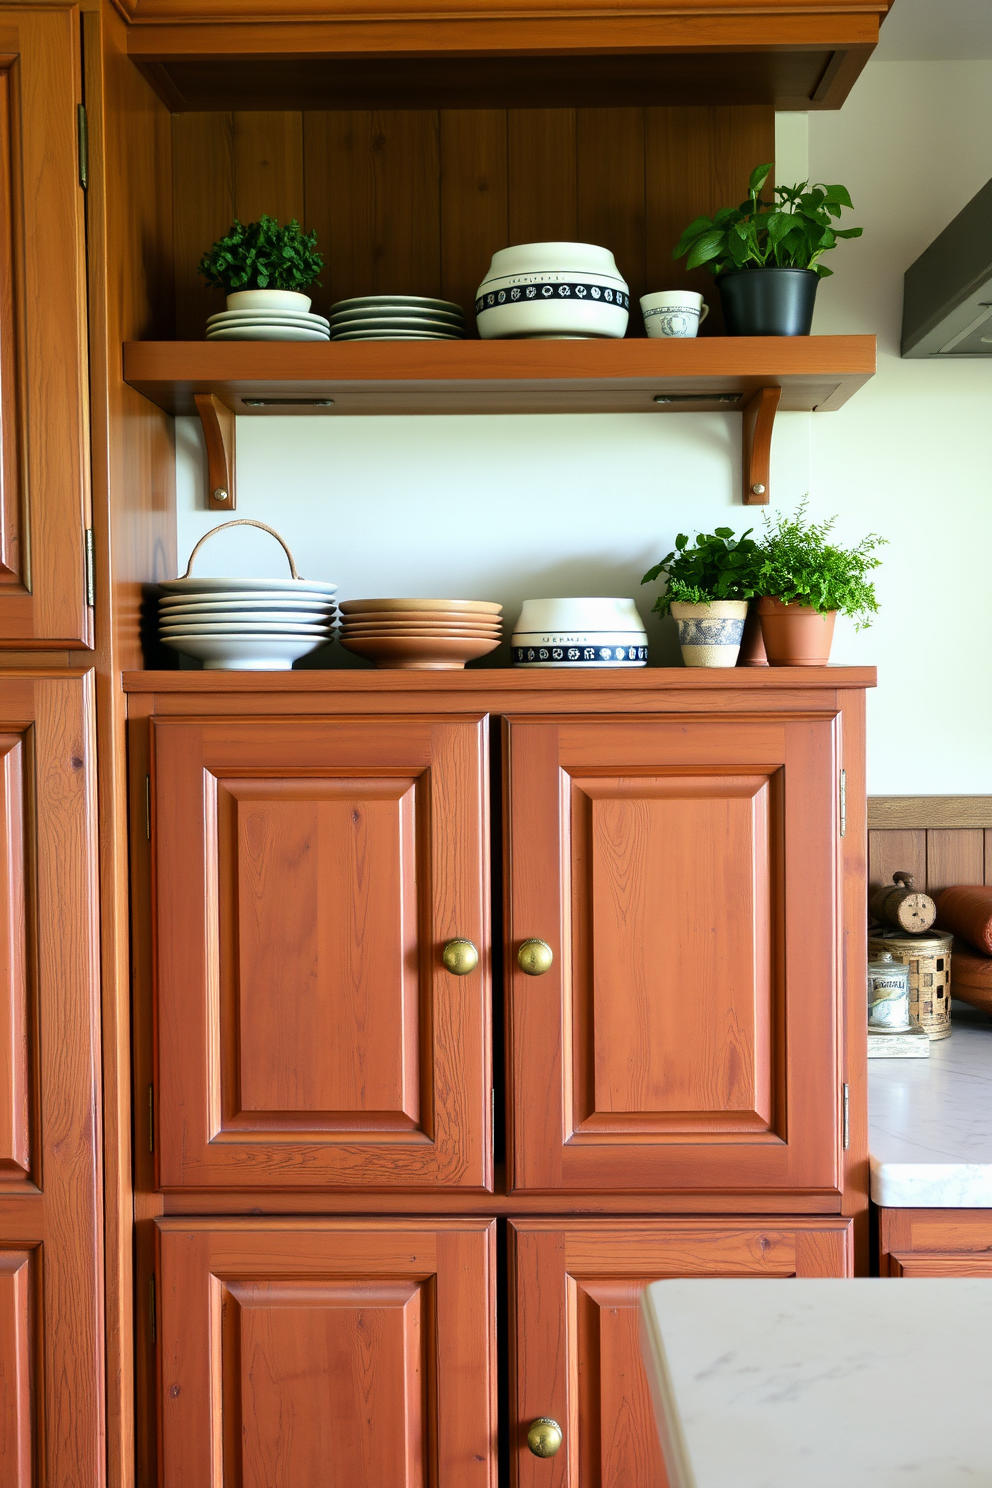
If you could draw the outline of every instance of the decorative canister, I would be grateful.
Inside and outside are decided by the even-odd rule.
[[[895,959],[890,950],[882,950],[867,966],[868,999],[868,1024],[870,1029],[905,1033],[911,1026],[910,1005],[909,970],[905,964]]]
[[[945,1038],[951,1034],[950,995],[952,935],[931,931],[922,935],[908,935],[897,932],[877,932],[869,938],[869,956],[874,959],[881,951],[890,951],[894,957],[909,968],[910,1015],[934,1041]]]
[[[490,268],[477,293],[475,308],[478,331],[481,339],[506,338],[552,339],[622,338],[626,333],[630,304],[629,290],[609,250],[595,245],[567,242],[522,244],[494,252]]]
[[[736,667],[748,608],[747,600],[716,600],[698,604],[673,601],[669,609],[677,625],[683,661],[686,666],[717,667]]]

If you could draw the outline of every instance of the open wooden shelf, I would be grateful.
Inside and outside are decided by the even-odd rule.
[[[843,405],[875,372],[875,337],[866,335],[798,338],[708,338],[677,340],[390,342],[386,343],[184,342],[134,342],[124,346],[124,380],[169,414],[196,414],[195,394],[212,394],[237,415],[325,415],[672,412],[741,409],[763,388],[781,388],[780,411],[832,411]]]

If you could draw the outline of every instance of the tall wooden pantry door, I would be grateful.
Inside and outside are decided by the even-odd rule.
[[[99,1175],[99,1026],[98,923],[92,673],[0,672],[0,1029],[0,1488],[90,1488],[104,1480],[101,1207]]]
[[[0,639],[0,644],[22,648],[91,646],[92,626],[86,583],[86,535],[89,513],[85,240],[79,110],[81,103],[80,14],[77,6],[0,6]]]
[[[837,786],[841,740],[836,715],[800,717],[513,719],[507,724],[508,788],[506,860],[509,874],[506,962],[510,972],[509,1029],[512,1188],[551,1191],[837,1191],[839,1179],[841,1091],[838,1064],[837,923]],[[528,956],[533,941],[544,943],[544,959]]]

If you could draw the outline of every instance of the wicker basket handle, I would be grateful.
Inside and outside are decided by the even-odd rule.
[[[199,539],[190,555],[186,571],[180,577],[185,579],[191,576],[194,561],[201,547],[213,536],[231,526],[248,525],[259,528],[274,537],[282,547],[287,557],[291,574],[293,580],[299,580],[302,576],[298,573],[293,556],[286,542],[275,529],[258,520],[242,518],[225,522],[212,529]]]

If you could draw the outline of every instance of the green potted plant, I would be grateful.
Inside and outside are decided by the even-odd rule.
[[[295,219],[282,227],[273,217],[262,215],[258,221],[243,224],[236,218],[226,235],[213,244],[200,261],[198,271],[210,286],[227,291],[227,311],[283,311],[306,315],[312,301],[305,292],[317,281],[324,259],[316,247],[316,232],[305,234]]]
[[[701,216],[687,227],[673,253],[674,258],[685,256],[687,269],[704,266],[714,275],[721,297],[726,328],[731,335],[808,335],[811,329],[817,284],[832,271],[819,261],[822,254],[834,248],[839,238],[854,238],[863,234],[860,226],[843,229],[835,225],[843,210],[853,206],[845,186],[802,183],[775,187],[773,202],[759,198],[772,169],[771,164],[761,164],[750,175],[748,199],[738,207],[721,208],[711,217]]]
[[[837,612],[853,618],[859,630],[869,624],[878,607],[874,586],[868,575],[881,563],[874,551],[887,541],[876,534],[869,534],[853,547],[842,547],[829,540],[836,517],[815,523],[807,518],[808,497],[804,497],[793,515],[765,516],[766,529],[750,573],[769,665],[820,666],[828,663]]]
[[[671,613],[677,624],[683,661],[688,666],[735,667],[748,610],[748,600],[754,593],[752,572],[759,547],[750,536],[751,528],[738,539],[731,528],[719,527],[712,533],[698,534],[692,547],[686,534],[677,535],[675,549],[645,574],[642,584],[666,577],[667,589],[655,602],[654,610],[660,614]]]

